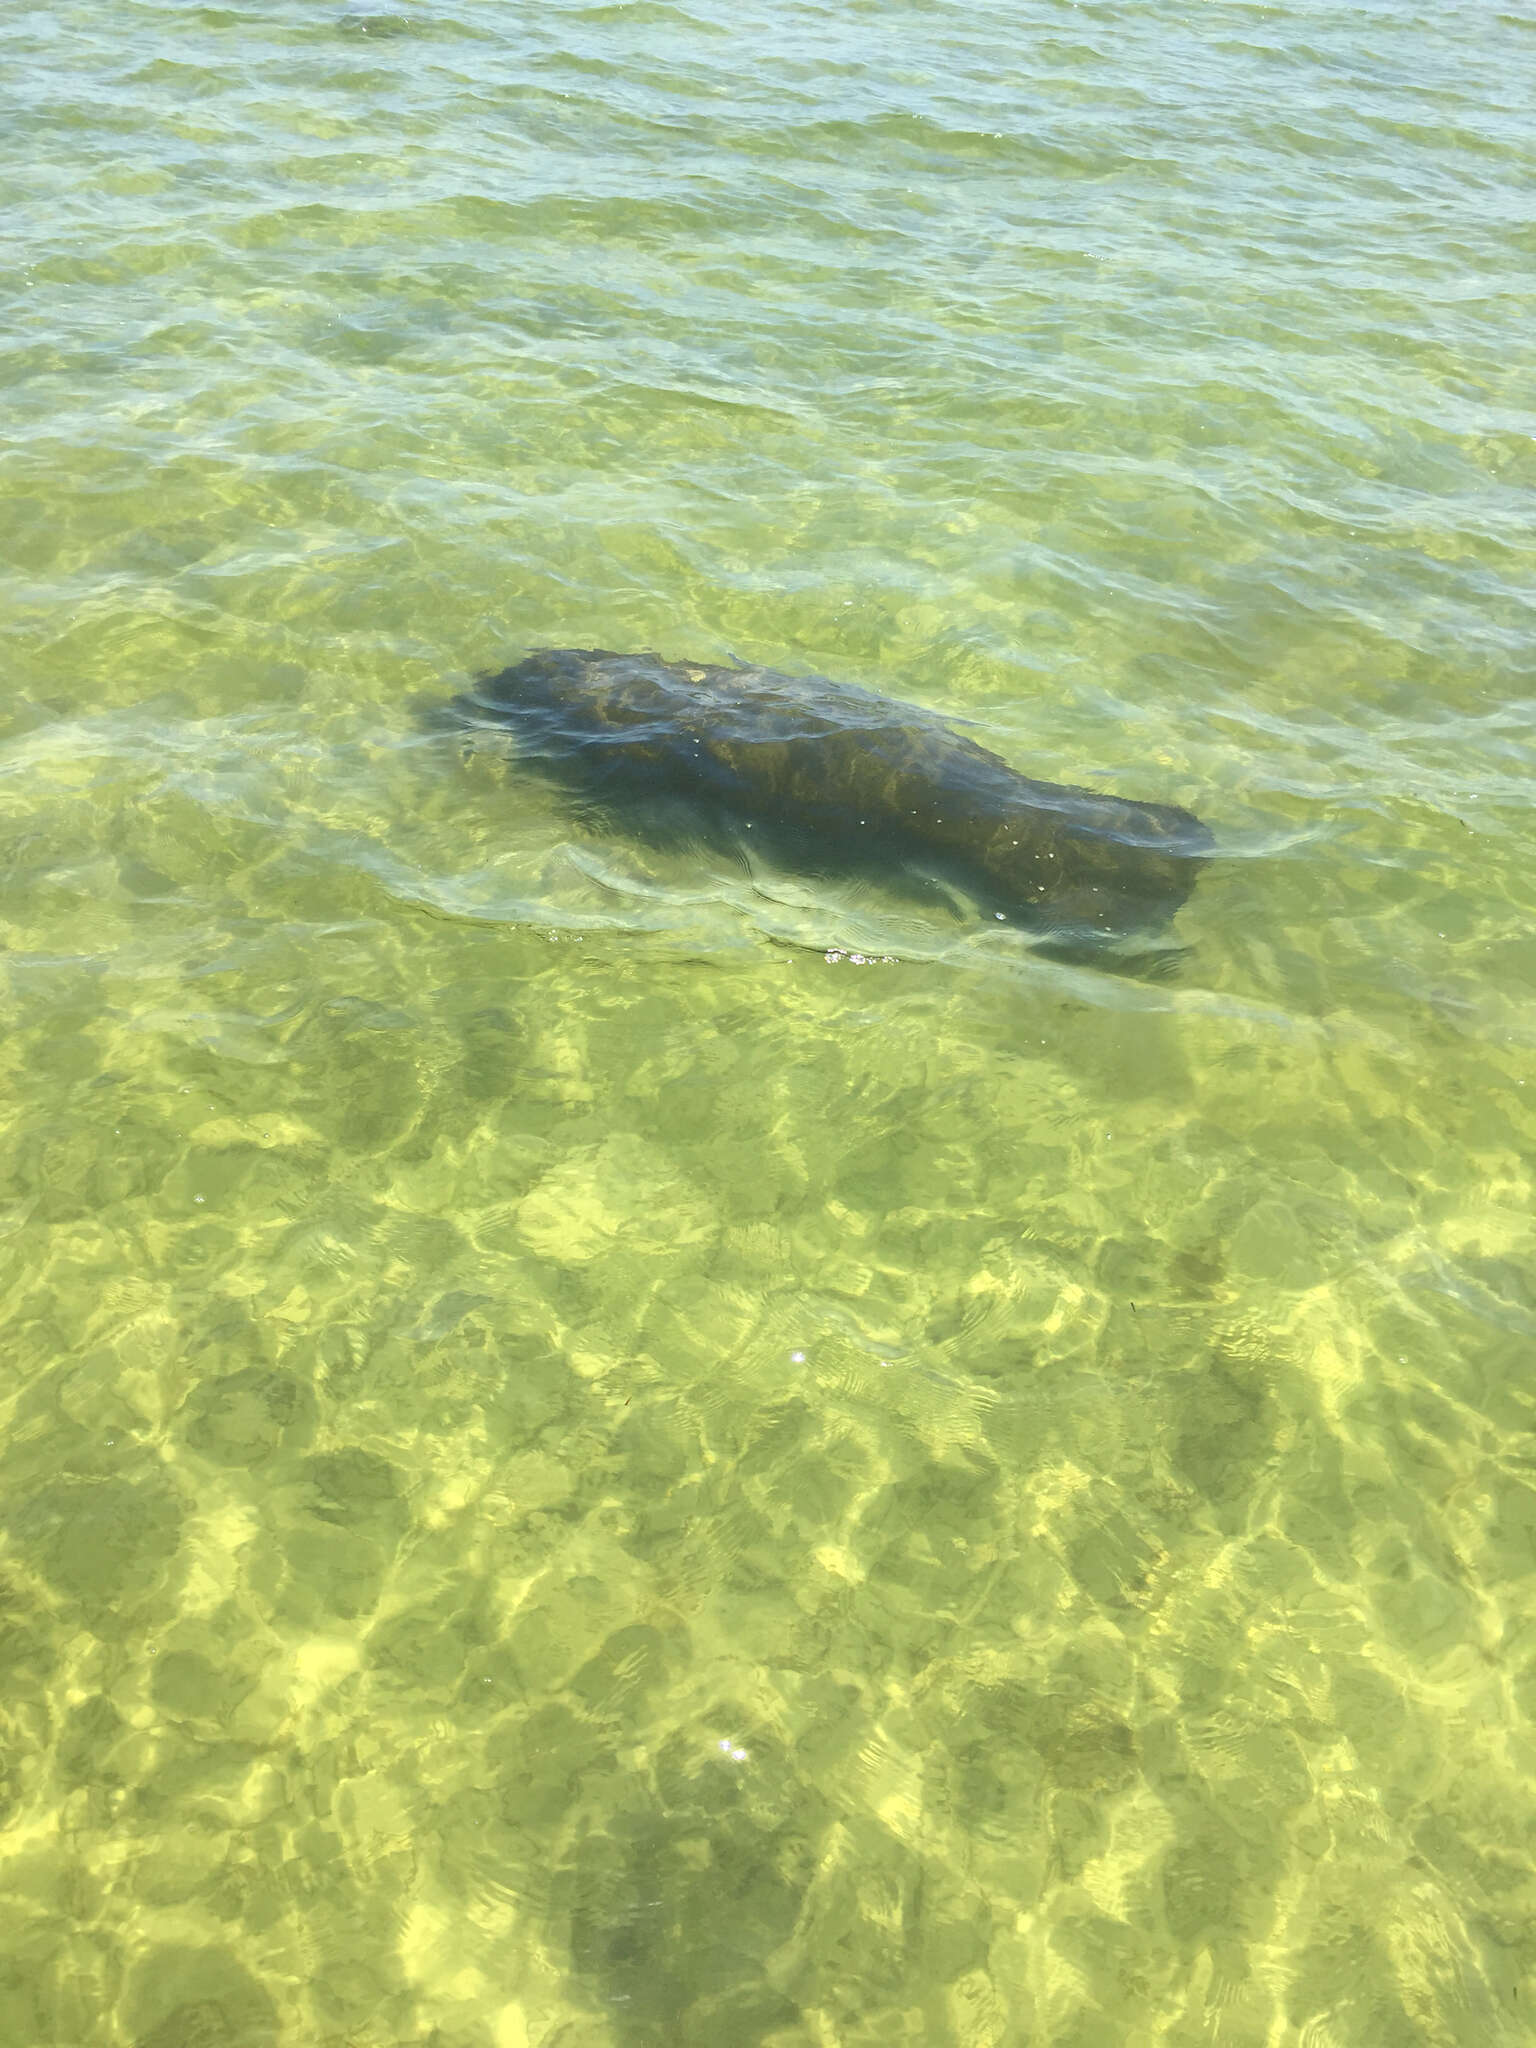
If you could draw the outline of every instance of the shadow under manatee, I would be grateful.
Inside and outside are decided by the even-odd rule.
[[[1161,932],[1187,898],[1215,843],[1203,823],[1179,806],[1126,799],[1028,778],[924,709],[815,676],[665,661],[655,654],[563,649],[536,651],[456,698],[433,721],[455,728],[510,734],[518,761],[577,794],[594,813],[653,843],[695,842],[754,871],[760,858],[804,875],[871,881],[927,908],[964,901],[986,918],[1012,926],[1053,957],[1145,973],[1148,957],[1110,950]]]

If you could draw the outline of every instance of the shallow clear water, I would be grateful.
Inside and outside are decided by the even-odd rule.
[[[174,6],[92,1],[0,23],[0,395],[3,1311],[0,1429],[0,2033],[28,2044],[498,2048],[1522,2043],[1536,1996],[1536,1306],[1530,1245],[1536,1046],[1532,760],[1536,300],[1529,205],[1536,28],[1518,7],[707,5]],[[1027,772],[1194,808],[1221,842],[1157,973],[1060,964],[955,908],[625,831],[422,713],[530,644],[604,645],[824,672],[943,712]]]

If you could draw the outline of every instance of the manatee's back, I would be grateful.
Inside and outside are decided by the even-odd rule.
[[[1165,922],[1185,899],[1212,842],[1199,820],[1177,806],[1146,804],[1024,777],[929,712],[852,686],[760,668],[664,662],[656,655],[570,649],[538,651],[480,684],[465,708],[513,728],[527,752],[558,765],[594,791],[703,796],[750,816],[857,848],[873,859],[926,858],[950,865],[1026,922],[1106,930]]]

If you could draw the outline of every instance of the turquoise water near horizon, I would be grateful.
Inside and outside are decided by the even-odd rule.
[[[939,2048],[1384,2048],[1526,2042],[1536,1999],[1536,1308],[1530,1230],[1536,1122],[1533,758],[1536,21],[1520,6],[955,4],[178,5],[78,0],[0,21],[0,860],[0,2034],[17,2043],[169,2048]],[[954,904],[628,828],[432,720],[468,677],[537,645],[606,646],[823,673],[939,712],[1027,773],[1193,809],[1220,848],[1154,962],[1064,962]]]

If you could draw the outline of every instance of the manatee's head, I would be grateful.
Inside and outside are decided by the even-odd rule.
[[[979,863],[1005,917],[1026,931],[1066,942],[1086,944],[1163,929],[1186,902],[1202,868],[1214,852],[1214,837],[1201,821],[1182,807],[1121,799],[1063,787],[989,832]]]

